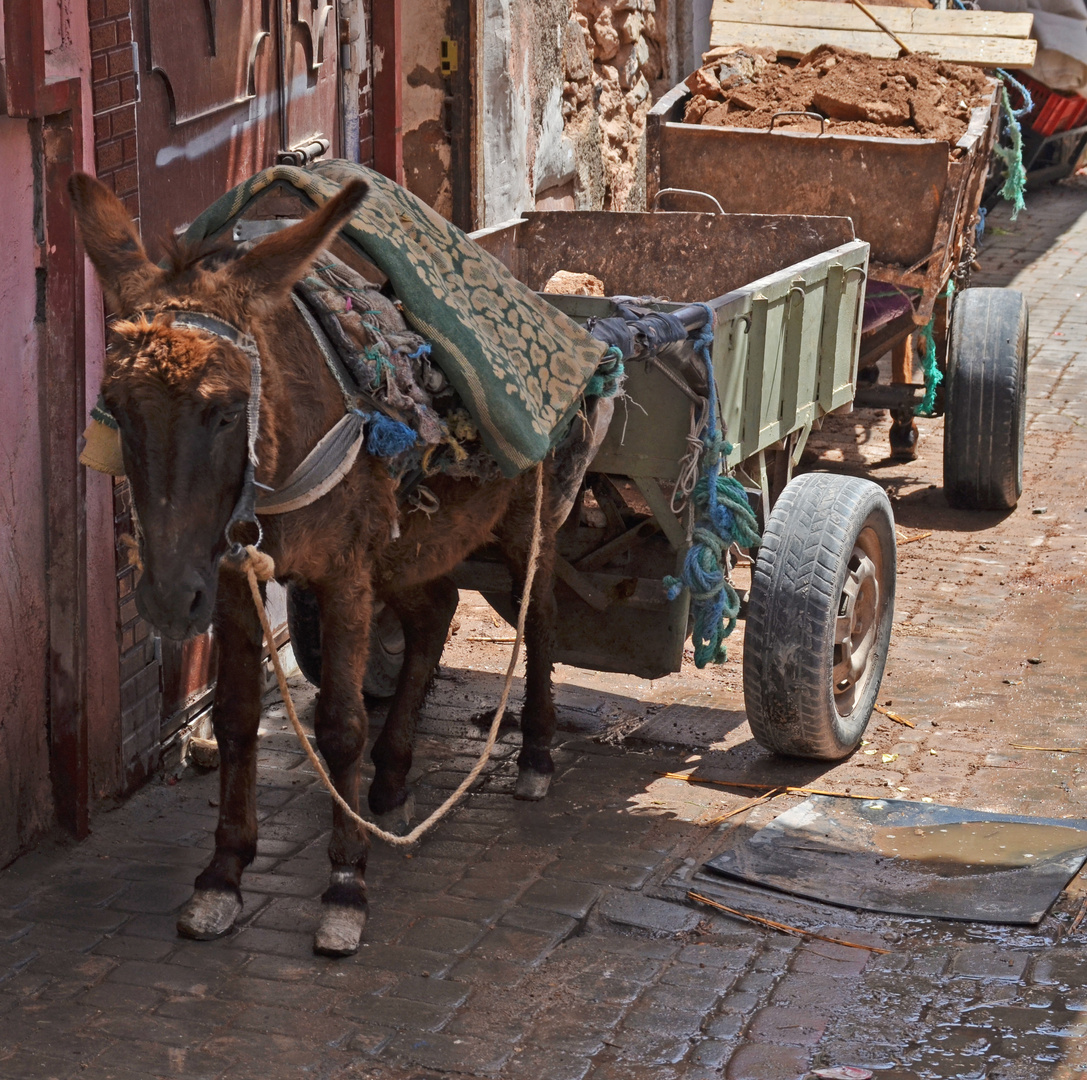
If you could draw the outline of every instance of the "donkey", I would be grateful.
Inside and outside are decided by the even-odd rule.
[[[138,609],[163,635],[182,640],[214,626],[221,652],[212,719],[221,757],[221,798],[214,853],[177,921],[180,935],[208,940],[229,932],[241,910],[240,877],[256,853],[256,758],[261,699],[262,633],[244,575],[229,566],[229,525],[247,488],[252,357],[251,337],[261,365],[255,481],[276,489],[344,413],[343,397],[290,297],[290,290],[367,194],[366,182],[355,180],[313,214],[243,252],[205,254],[178,244],[164,268],[151,262],[122,204],[99,181],[76,173],[69,188],[83,242],[115,314],[101,393],[120,428],[123,459],[140,525],[143,571],[135,594]],[[316,739],[338,793],[356,809],[368,721],[362,691],[374,598],[388,603],[403,623],[406,648],[402,674],[383,729],[371,750],[376,772],[368,793],[369,808],[387,827],[410,819],[412,803],[407,783],[416,717],[443,647],[459,595],[448,573],[472,551],[497,538],[518,594],[526,575],[535,501],[535,474],[486,482],[438,476],[427,481],[441,506],[434,514],[399,514],[395,486],[384,461],[362,453],[340,484],[309,506],[263,520],[263,549],[274,558],[276,580],[309,588],[319,600],[322,649],[321,684],[315,719]],[[549,468],[545,467],[541,547],[525,631],[527,665],[517,797],[544,797],[554,768],[549,749],[556,725],[551,682],[556,613],[553,592],[555,525]],[[313,949],[339,957],[356,952],[366,920],[368,835],[334,804],[329,856],[332,870]]]

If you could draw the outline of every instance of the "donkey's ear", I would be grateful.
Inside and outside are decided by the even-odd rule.
[[[70,178],[68,187],[76,218],[86,251],[97,271],[111,308],[120,313],[136,309],[145,294],[162,276],[162,271],[148,259],[133,222],[119,199],[100,182],[86,174],[77,172]]]
[[[228,271],[231,277],[256,304],[278,305],[299,278],[303,277],[320,250],[328,244],[366,196],[369,186],[364,180],[353,180],[320,208],[297,224],[270,235],[238,259],[229,264]]]

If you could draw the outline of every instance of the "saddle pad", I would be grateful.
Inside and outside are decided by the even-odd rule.
[[[273,185],[286,185],[320,207],[351,179],[362,178],[372,190],[343,230],[388,277],[410,324],[431,342],[433,359],[456,389],[478,428],[485,445],[506,476],[514,476],[540,461],[561,438],[606,350],[603,344],[520,282],[501,263],[405,189],[380,174],[350,162],[333,160],[305,169],[281,164],[264,170],[220,198],[193,222],[184,236],[190,243],[210,238],[228,228],[254,198]]]

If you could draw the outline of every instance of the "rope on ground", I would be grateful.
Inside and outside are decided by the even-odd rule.
[[[690,591],[693,619],[692,639],[696,666],[701,669],[708,663],[722,663],[727,657],[724,641],[734,628],[741,603],[728,575],[728,550],[733,542],[746,547],[756,547],[760,542],[757,521],[741,485],[734,477],[722,474],[722,465],[733,448],[722,435],[717,426],[717,397],[711,351],[716,316],[707,306],[708,318],[695,345],[706,365],[708,388],[703,435],[702,475],[694,486],[693,503],[696,520],[691,543],[686,555],[681,577],[666,576],[663,580],[669,600],[675,600],[685,587]]]
[[[412,845],[449,812],[479,776],[489,759],[497,739],[500,725],[506,709],[519,656],[540,550],[544,483],[542,462],[537,467],[534,520],[525,580],[514,642],[502,692],[483,750],[473,768],[462,782],[431,815],[403,836],[388,832],[359,815],[336,790],[298,718],[293,702],[260,591],[260,582],[273,579],[275,569],[273,557],[251,545],[245,549],[246,556],[238,568],[245,572],[289,719],[301,746],[334,800],[354,823],[374,836],[394,846],[405,847]]]

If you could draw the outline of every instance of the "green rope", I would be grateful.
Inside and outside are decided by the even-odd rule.
[[[625,370],[621,348],[612,344],[605,352],[596,372],[590,379],[584,391],[586,397],[608,398],[616,396],[622,387],[625,377]]]
[[[1001,82],[1001,104],[1006,120],[1006,130],[1011,143],[1010,147],[994,146],[994,152],[1003,162],[1005,180],[1000,192],[1002,197],[1013,204],[1011,220],[1015,221],[1020,211],[1025,208],[1024,192],[1026,185],[1026,174],[1023,163],[1022,150],[1022,133],[1019,120],[1011,105],[1006,85]]]
[[[921,360],[925,387],[924,399],[915,408],[914,413],[919,416],[930,417],[934,415],[937,388],[943,382],[943,375],[938,366],[934,336],[935,311],[928,323],[918,332],[924,347]],[[954,281],[950,278],[941,296],[947,299],[949,307],[954,290]]]

